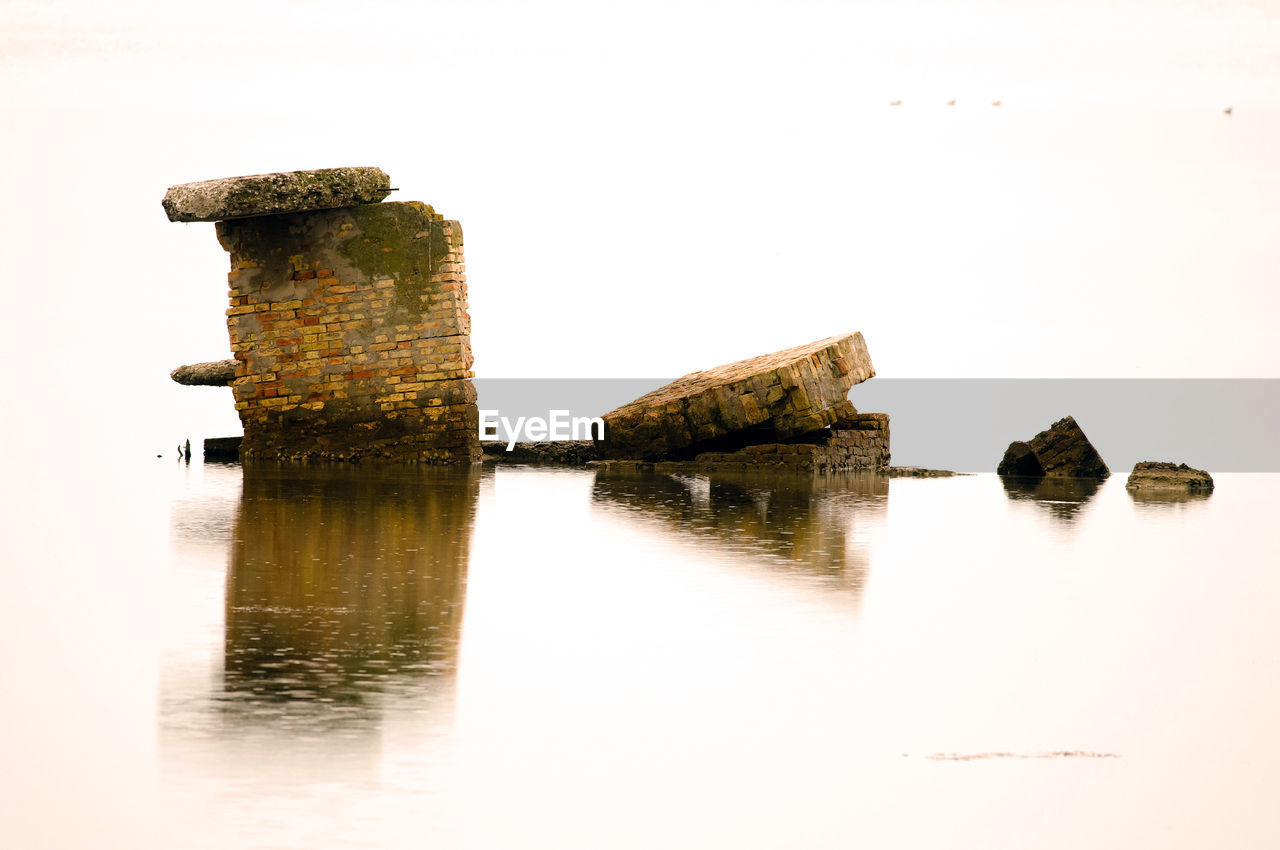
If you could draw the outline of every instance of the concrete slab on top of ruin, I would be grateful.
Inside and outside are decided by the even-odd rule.
[[[377,167],[340,167],[233,177],[176,185],[168,188],[162,203],[169,220],[177,222],[210,222],[242,218],[329,209],[381,202],[392,192],[389,176]]]
[[[839,336],[686,375],[605,415],[605,453],[612,458],[662,459],[696,444],[750,428],[767,430],[780,439],[824,428],[852,413],[846,397],[851,387],[875,375],[864,339],[860,333]]]

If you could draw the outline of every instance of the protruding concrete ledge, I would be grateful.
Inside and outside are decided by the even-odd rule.
[[[205,362],[181,366],[173,370],[170,374],[171,379],[180,384],[190,386],[205,386],[230,387],[235,377],[236,360],[232,359],[219,361]]]
[[[337,168],[243,176],[176,185],[168,189],[162,203],[169,220],[177,222],[210,222],[260,216],[321,210],[381,202],[392,192],[389,176],[377,167],[343,167]]]
[[[689,374],[605,415],[605,453],[612,458],[664,459],[683,449],[757,426],[778,440],[821,429],[855,413],[845,397],[852,386],[875,375],[862,334],[855,333]]]

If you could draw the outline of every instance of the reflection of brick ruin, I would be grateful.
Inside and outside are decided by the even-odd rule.
[[[228,329],[236,364],[232,387],[245,434],[240,455],[246,459],[384,459],[427,462],[475,462],[479,455],[461,226],[421,203],[376,203],[391,190],[386,175],[376,169],[333,169],[188,184],[170,189],[165,206],[173,220],[216,220],[219,241],[231,256]]]
[[[257,701],[322,698],[357,704],[389,681],[451,672],[455,666],[462,619],[471,533],[481,477],[477,468],[398,472],[333,465],[304,472],[269,466],[247,466],[231,549],[226,591],[224,691]]]

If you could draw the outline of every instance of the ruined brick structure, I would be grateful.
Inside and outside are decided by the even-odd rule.
[[[472,463],[480,458],[461,227],[420,202],[341,204],[384,196],[391,189],[378,169],[335,169],[219,181],[170,189],[175,205],[197,206],[188,196],[203,195],[202,220],[217,219],[217,239],[230,254],[228,330],[236,368],[232,385],[244,432],[242,459],[392,460],[437,463]],[[228,182],[237,185],[236,211],[290,208],[289,192],[314,191],[314,175],[332,172],[374,172],[387,187],[355,197],[328,190],[322,201],[331,207],[224,219]],[[244,184],[259,193],[244,200]],[[210,203],[211,186],[222,190]]]

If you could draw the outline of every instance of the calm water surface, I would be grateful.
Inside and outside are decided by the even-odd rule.
[[[1279,542],[1271,521],[1280,509],[1280,476],[1222,475],[1208,500],[1134,502],[1118,476],[1099,487],[1044,487],[983,475],[934,480],[684,477],[516,467],[467,472],[158,465],[135,485],[142,512],[126,562],[76,563],[28,582],[25,603],[10,605],[6,642],[39,640],[39,663],[14,661],[23,688],[8,698],[29,742],[18,750],[17,835],[73,846],[196,847],[1265,847],[1280,843],[1280,754]],[[58,814],[66,804],[84,814],[73,825]]]

